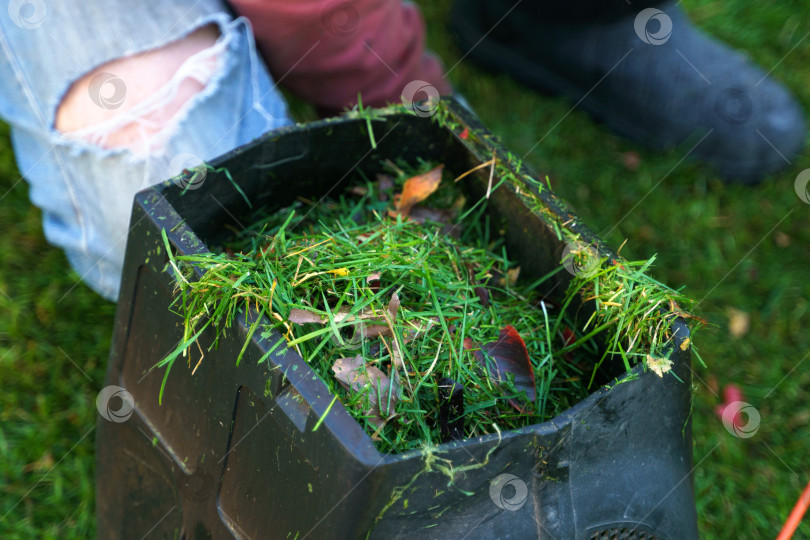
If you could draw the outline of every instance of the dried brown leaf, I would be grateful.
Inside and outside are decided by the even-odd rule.
[[[395,186],[394,182],[391,176],[384,174],[377,174],[376,178],[377,180],[377,186],[378,200],[383,201],[389,201],[390,195],[393,191]]]
[[[368,324],[370,325],[361,324],[358,331],[360,338],[353,339],[353,342],[361,342],[366,339],[372,339],[382,335],[386,336],[391,335],[391,331],[387,325],[377,324]]]
[[[381,277],[379,272],[375,272],[366,277],[366,283],[373,292],[378,292],[380,287],[380,277]]]
[[[429,318],[426,323],[422,323],[416,324],[410,321],[408,323],[414,330],[406,330],[403,334],[403,343],[406,344],[414,340],[420,333],[425,332],[440,322],[438,317],[434,316]]]
[[[357,393],[367,393],[369,407],[363,414],[371,416],[370,421],[379,427],[383,423],[381,419],[386,419],[394,415],[394,407],[399,397],[399,386],[377,367],[366,364],[362,356],[358,355],[354,357],[337,359],[331,368],[339,383],[347,389]]]
[[[366,324],[361,321],[358,332],[360,337],[356,334],[352,341],[356,343],[365,339],[369,339],[377,337],[381,335],[389,336],[393,335],[393,325],[397,319],[398,310],[400,306],[400,301],[397,294],[393,292],[386,311],[387,315],[387,319],[384,324]],[[386,319],[386,313],[373,317],[379,319]]]
[[[297,308],[293,308],[290,312],[288,319],[289,322],[296,324],[316,323],[320,324],[324,324],[329,321],[314,312],[308,310]]]
[[[517,282],[520,274],[521,268],[522,267],[518,266],[517,267],[507,270],[507,281],[510,286],[514,286]]]
[[[383,319],[382,315],[371,310],[362,310],[358,313],[353,314],[351,308],[345,306],[333,313],[333,318],[336,323],[346,322],[361,321],[372,319]],[[318,324],[328,324],[330,319],[326,316],[322,316],[312,311],[299,308],[293,308],[287,320],[292,323],[297,324],[315,323]]]
[[[776,231],[774,234],[774,240],[777,245],[783,248],[791,246],[791,237],[785,233],[781,231]]]
[[[411,220],[421,224],[426,221],[430,221],[441,224],[448,224],[452,222],[455,217],[455,212],[451,209],[439,209],[419,206],[415,206],[410,211],[409,216]]]
[[[388,213],[394,218],[398,213],[404,217],[408,216],[413,206],[424,200],[437,190],[440,184],[444,165],[440,165],[425,173],[409,178],[405,183],[401,194],[398,199],[395,199],[395,210]]]
[[[731,336],[735,338],[740,338],[749,332],[751,320],[750,316],[747,312],[732,308],[727,308],[727,314],[729,318],[728,329]]]
[[[490,295],[487,289],[483,287],[476,287],[474,290],[479,299],[481,306],[485,308],[489,306],[489,299]]]
[[[390,318],[392,324],[396,322],[398,313],[401,303],[397,293],[395,291],[392,296],[388,304],[387,311]]]

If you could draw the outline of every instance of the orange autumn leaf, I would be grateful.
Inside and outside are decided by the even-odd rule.
[[[425,173],[409,178],[405,183],[403,187],[403,191],[395,201],[395,211],[389,211],[389,215],[394,218],[398,213],[404,217],[408,217],[413,206],[424,200],[437,190],[440,184],[444,165],[440,165]]]

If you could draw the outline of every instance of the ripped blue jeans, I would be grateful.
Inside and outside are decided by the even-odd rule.
[[[0,12],[0,118],[10,124],[17,165],[30,186],[30,200],[42,210],[46,240],[64,250],[70,263],[84,282],[107,299],[117,300],[133,194],[197,164],[188,161],[211,159],[274,129],[291,123],[285,103],[257,53],[249,24],[242,18],[234,20],[223,3],[217,0],[76,1],[10,0],[7,15]],[[54,128],[55,114],[62,99],[74,81],[106,62],[163,46],[209,24],[216,24],[220,35],[216,43],[217,60],[204,88],[185,104],[158,144],[138,152],[128,148],[108,148],[61,133]],[[112,107],[126,90],[122,81],[110,80],[105,95],[99,94],[100,106]]]

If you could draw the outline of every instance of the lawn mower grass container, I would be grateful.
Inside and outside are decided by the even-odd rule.
[[[689,539],[698,537],[691,475],[690,350],[679,347],[689,336],[684,321],[676,321],[672,373],[662,378],[636,365],[633,380],[606,385],[549,422],[489,436],[443,444],[430,453],[411,451],[396,455],[381,455],[363,429],[337,401],[315,431],[334,397],[295,350],[277,351],[258,363],[281,335],[263,339],[255,332],[238,367],[236,363],[254,315],[247,311],[209,353],[216,331],[208,328],[199,339],[205,358],[193,376],[185,358],[177,360],[166,382],[162,404],[157,403],[165,370],[152,368],[182,341],[182,317],[170,311],[174,286],[161,229],[178,255],[203,252],[247,225],[251,209],[225,173],[226,169],[254,207],[283,208],[302,196],[313,201],[339,192],[360,169],[371,179],[386,159],[416,164],[418,159],[440,162],[456,176],[497,156],[508,155],[470,114],[449,99],[442,102],[442,122],[393,107],[371,123],[377,148],[370,143],[368,122],[360,114],[277,130],[212,162],[203,183],[185,191],[177,180],[140,192],[135,199],[106,385],[116,385],[133,396],[134,410],[130,418],[99,418],[97,440],[97,514],[99,538],[248,538],[259,539],[346,538],[430,538]],[[565,244],[550,225],[550,216],[607,255],[615,256],[546,188],[537,195],[542,204],[531,209],[520,193],[538,193],[521,172],[490,195],[491,220],[505,230],[508,252],[522,267],[521,278],[534,280],[559,266]],[[471,199],[487,192],[489,166],[463,180]],[[543,284],[552,296],[561,297],[571,276],[563,270]],[[605,369],[605,379],[626,377],[621,363]],[[450,479],[447,462],[457,471]]]

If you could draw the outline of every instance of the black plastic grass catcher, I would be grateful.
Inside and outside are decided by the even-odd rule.
[[[259,361],[281,335],[265,339],[254,333],[238,368],[235,361],[248,337],[249,323],[242,314],[238,328],[227,333],[195,373],[181,365],[171,370],[159,405],[163,370],[151,368],[177,346],[183,335],[181,318],[170,310],[174,285],[161,230],[178,254],[203,253],[251,215],[245,199],[226,177],[225,169],[255,207],[284,208],[300,196],[315,200],[345,187],[345,179],[358,168],[372,175],[384,160],[434,160],[458,175],[488,161],[493,153],[508,155],[466,111],[447,99],[443,123],[393,108],[374,123],[376,150],[371,147],[365,118],[347,117],[279,130],[215,160],[200,188],[185,191],[171,182],[140,192],[135,200],[106,385],[119,386],[134,399],[133,415],[120,423],[99,417],[97,440],[97,513],[99,538],[380,538],[437,538],[682,539],[698,538],[691,474],[690,361],[687,326],[679,319],[674,327],[672,376],[661,377],[636,365],[630,381],[605,386],[550,421],[521,429],[441,445],[430,451],[381,454],[363,429],[338,401],[328,412],[334,396],[292,348]],[[488,206],[495,222],[503,223],[508,249],[528,279],[538,278],[559,266],[565,244],[547,221],[518,194],[529,185],[507,185],[493,192]],[[544,211],[608,255],[612,255],[551,192],[544,190],[538,196]],[[482,168],[464,184],[478,198],[486,191],[490,169]],[[561,271],[543,285],[560,296],[570,275]],[[216,333],[209,328],[199,339],[204,350],[212,343]],[[604,372],[605,379],[626,376],[623,369]]]

